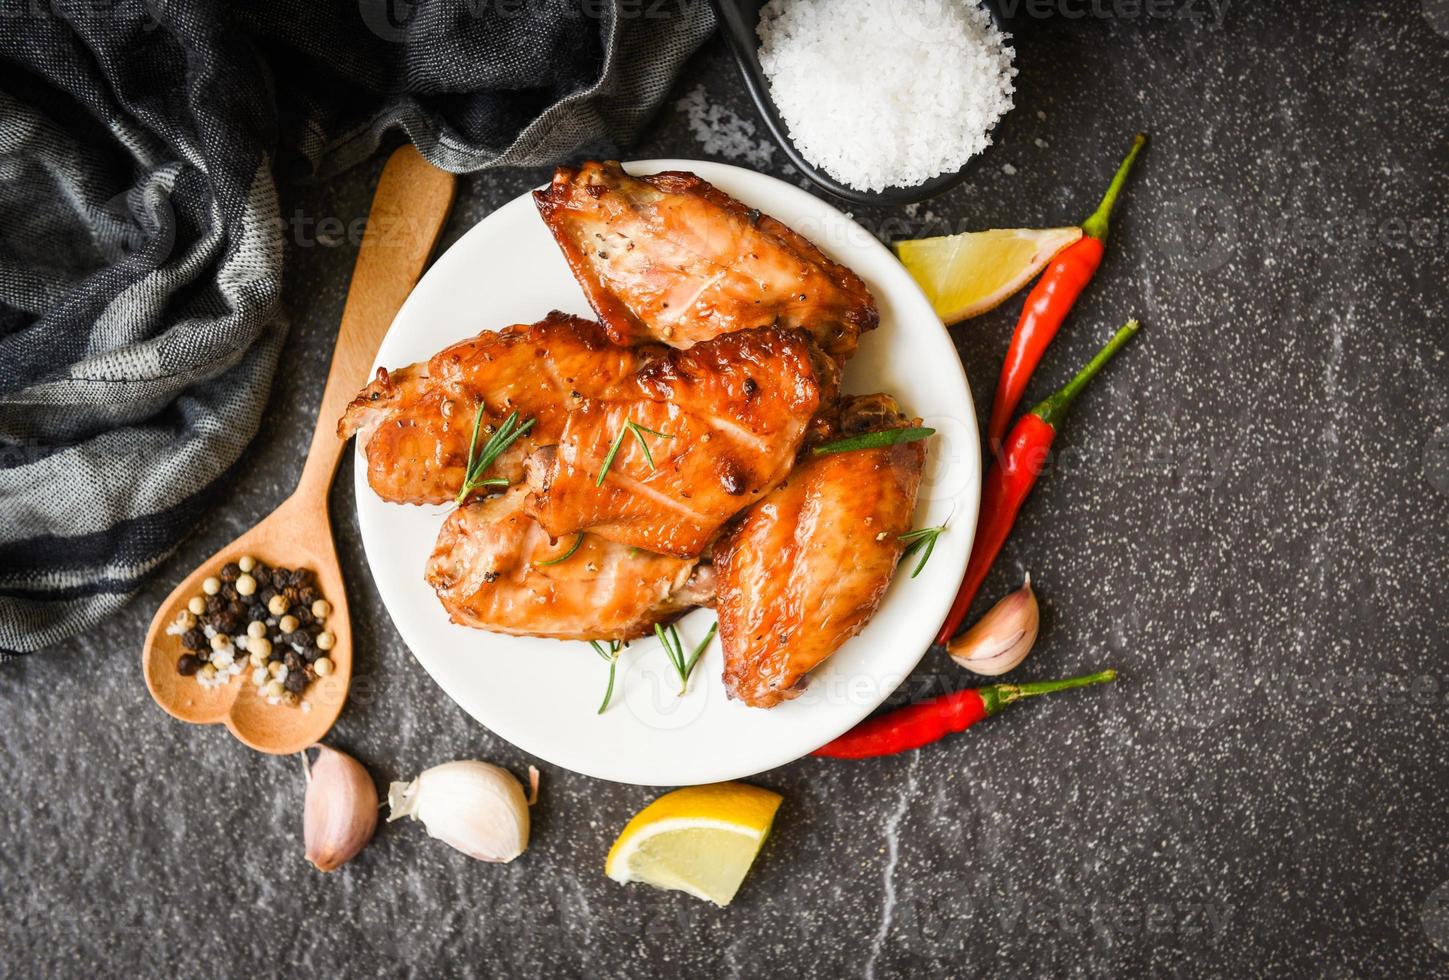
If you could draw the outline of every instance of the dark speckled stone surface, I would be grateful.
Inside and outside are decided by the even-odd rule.
[[[1104,270],[1045,362],[1033,393],[1056,386],[1130,313],[1143,318],[1143,336],[1082,401],[985,592],[1000,595],[1029,567],[1046,606],[1045,632],[1022,677],[1060,676],[1114,664],[1123,674],[1116,687],[1025,706],[951,742],[898,758],[850,765],[805,760],[757,778],[787,797],[773,837],[731,909],[604,880],[600,866],[612,836],[656,791],[597,782],[545,767],[531,851],[509,867],[474,864],[409,826],[388,826],[354,864],[325,878],[302,861],[300,764],[249,753],[220,729],[189,730],[152,707],[135,664],[149,610],[184,570],[278,503],[296,479],[355,248],[345,236],[300,232],[289,282],[290,347],[253,460],[151,587],[101,634],[1,668],[0,975],[490,974],[512,976],[1297,975],[1407,976],[1449,966],[1449,729],[1449,294],[1449,10],[1443,2],[1019,2],[1017,104],[967,185],[917,210],[856,215],[885,237],[1081,220],[1136,128],[1154,135],[1119,217]],[[330,740],[364,759],[380,785],[452,757],[482,756],[522,772],[530,760],[471,721],[428,680],[399,640],[364,571],[346,462],[333,501],[357,619],[360,685]],[[792,177],[761,133],[720,41],[699,53],[637,156],[714,157]],[[989,391],[1020,300],[955,330],[977,397]],[[375,167],[287,197],[298,215],[349,222],[365,213]],[[544,176],[515,170],[466,179],[449,239]],[[913,692],[966,682],[953,665],[928,659],[910,685]]]

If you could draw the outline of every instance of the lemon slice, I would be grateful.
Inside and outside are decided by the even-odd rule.
[[[661,796],[638,813],[625,827],[611,847],[605,866],[605,875],[621,883],[640,881],[662,889],[681,891],[724,907],[732,900],[770,831],[781,797],[778,793],[739,783],[721,783],[679,789]]]
[[[1078,227],[1047,229],[1000,229],[897,242],[894,246],[897,256],[926,294],[943,322],[949,325],[986,312],[1001,304],[1039,273],[1056,253],[1080,239],[1083,231]]]

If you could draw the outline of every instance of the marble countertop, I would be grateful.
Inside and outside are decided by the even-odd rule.
[[[1172,0],[1021,2],[1014,22],[1020,71],[1016,106],[965,186],[916,209],[856,211],[857,221],[886,240],[981,228],[1072,224],[1089,212],[1134,130],[1153,134],[1116,221],[1105,267],[1043,365],[1037,391],[1062,382],[1128,314],[1145,323],[1134,349],[1083,398],[1061,438],[1052,476],[1035,492],[984,591],[1002,595],[1030,569],[1045,607],[1044,633],[1022,677],[1064,676],[1115,665],[1117,685],[1023,706],[951,741],[905,756],[848,765],[807,759],[753,779],[786,796],[774,833],[732,908],[606,881],[600,869],[610,840],[658,790],[602,783],[545,766],[531,850],[510,866],[475,864],[410,826],[391,825],[344,871],[323,877],[302,860],[300,762],[251,754],[220,729],[187,729],[152,706],[135,663],[151,608],[186,570],[282,500],[297,479],[357,241],[345,229],[366,211],[376,166],[286,196],[294,255],[287,296],[292,331],[267,418],[249,461],[155,581],[102,631],[0,668],[0,761],[9,800],[0,810],[0,975],[325,973],[641,976],[1162,975],[1412,975],[1449,965],[1449,726],[1449,263],[1449,8],[1440,0],[1400,0],[1372,5]],[[531,760],[466,717],[415,664],[380,605],[360,552],[348,460],[333,492],[334,517],[355,613],[358,677],[351,702],[328,740],[363,759],[381,786],[453,757],[484,757],[522,773]],[[799,181],[757,123],[721,39],[696,55],[635,157],[699,157],[739,163]],[[952,330],[978,400],[990,390],[1020,301]],[[514,169],[464,179],[447,241],[545,175]],[[907,690],[966,685],[957,667],[928,657]]]

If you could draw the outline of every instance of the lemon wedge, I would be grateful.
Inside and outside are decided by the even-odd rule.
[[[723,783],[681,788],[661,796],[634,816],[616,839],[606,859],[605,874],[620,883],[640,881],[665,890],[678,890],[725,907],[731,902],[770,831],[782,797],[775,792],[739,783]]]
[[[928,297],[944,324],[950,325],[991,310],[1013,295],[1035,277],[1058,252],[1080,239],[1083,233],[1080,227],[1046,229],[999,229],[896,242],[894,246],[897,256]]]

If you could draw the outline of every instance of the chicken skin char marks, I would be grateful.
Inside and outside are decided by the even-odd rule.
[[[905,546],[898,537],[910,530],[925,459],[925,444],[918,441],[881,448],[807,458],[779,486],[727,528],[714,548],[721,644],[725,659],[724,680],[728,694],[750,706],[768,708],[799,695],[806,676],[867,624],[883,598]],[[840,430],[847,435],[911,425],[888,396],[874,395],[852,400],[843,411]]]
[[[763,330],[723,336],[685,352],[657,345],[624,348],[610,343],[596,323],[556,313],[538,324],[513,326],[447,347],[427,362],[380,374],[349,406],[338,427],[343,438],[356,433],[366,456],[369,484],[384,501],[421,504],[450,502],[462,487],[478,404],[487,409],[479,443],[513,411],[535,424],[490,467],[487,476],[518,482],[531,452],[536,489],[546,491],[537,513],[553,535],[567,534],[597,524],[600,533],[649,550],[694,556],[723,522],[783,477],[816,410],[836,397],[839,369],[800,333]],[[610,448],[627,421],[669,436],[645,434],[660,471],[641,472],[649,460],[634,437],[624,440],[601,487],[595,485]],[[667,527],[677,517],[688,518],[681,528]]]
[[[760,330],[723,335],[685,350],[668,350],[600,397],[581,399],[569,415],[557,445],[536,450],[527,465],[532,512],[547,532],[559,536],[585,530],[624,544],[681,557],[699,556],[725,522],[768,492],[789,473],[817,409],[835,399],[836,368],[796,331]]]
[[[636,370],[648,353],[614,346],[596,322],[555,312],[538,323],[513,325],[498,331],[487,331],[442,350],[427,361],[389,372],[384,369],[350,404],[338,425],[341,438],[356,434],[366,457],[369,484],[383,500],[396,503],[433,504],[451,502],[463,484],[477,407],[482,402],[486,410],[480,443],[515,410],[522,420],[536,420],[526,436],[517,440],[490,468],[489,475],[515,481],[521,478],[524,459],[535,447],[558,440],[570,407],[587,395],[597,394]]]
[[[642,551],[586,534],[571,555],[573,539],[551,539],[526,512],[524,501],[528,491],[520,485],[499,496],[467,504],[453,511],[444,524],[425,574],[454,623],[512,635],[578,640],[624,640],[646,635],[654,625],[690,607],[713,602],[713,569],[697,562]]]
[[[617,162],[586,161],[578,167],[559,167],[549,187],[534,193],[536,206],[609,335],[620,344],[654,340],[683,348],[725,333],[769,326],[807,331],[825,353],[842,362],[854,353],[860,333],[877,327],[879,315],[867,286],[853,271],[829,259],[811,242],[777,220],[748,207],[691,173],[669,172],[638,178],[626,174]]]

